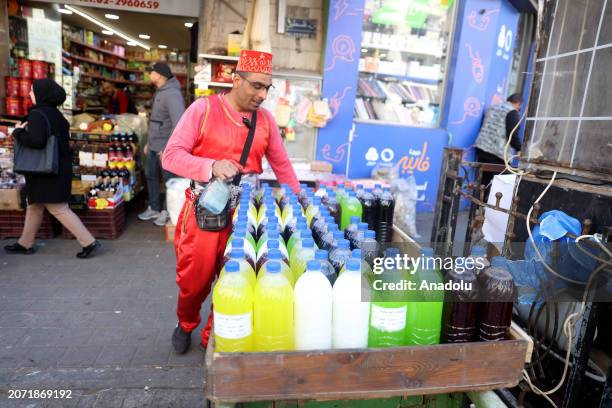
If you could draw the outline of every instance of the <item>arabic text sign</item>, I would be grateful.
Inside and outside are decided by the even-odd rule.
[[[173,15],[194,17],[198,17],[200,2],[199,0],[105,0],[63,0],[62,3],[70,5],[129,11],[138,12]],[[41,0],[39,1],[50,3],[57,3],[57,0]]]

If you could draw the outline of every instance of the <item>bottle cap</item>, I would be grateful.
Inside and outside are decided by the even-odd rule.
[[[307,222],[306,220],[298,220],[297,225],[297,229],[300,230],[306,230],[308,229]]]
[[[239,263],[235,261],[229,260],[231,261],[226,262],[225,267],[225,271],[228,272],[238,272],[239,270]]]
[[[360,272],[361,268],[361,263],[359,260],[355,259],[351,259],[346,262],[346,267],[347,271],[349,271]]]
[[[244,259],[245,257],[245,253],[243,248],[236,246],[238,247],[233,247],[230,256],[231,254],[231,259]]]
[[[350,223],[353,224],[357,224],[361,222],[361,217],[357,216],[351,216],[350,219]]]
[[[420,253],[421,251],[421,256],[426,257],[432,257],[434,256],[434,252],[433,248],[429,247],[422,247]]]
[[[278,240],[280,236],[279,231],[275,229],[271,229],[267,231],[269,240]]]
[[[318,260],[327,260],[329,255],[327,250],[322,250],[320,249],[315,251],[315,259]]]
[[[306,267],[308,271],[320,271],[321,267],[321,265],[319,261],[308,261]]]
[[[371,239],[375,239],[375,232],[370,230],[366,230],[368,231],[365,231],[365,238]]]
[[[316,204],[317,206],[321,204],[321,198],[317,196],[314,196],[313,201],[315,206]]]
[[[278,249],[279,247],[279,241],[276,239],[270,239],[267,241],[267,245],[269,249]]]
[[[335,230],[337,231],[333,231],[332,235],[334,240],[337,240],[339,243],[340,241],[340,240],[344,239],[344,233],[343,231]]]
[[[344,239],[340,239],[339,241],[338,239],[338,248],[343,249],[348,249],[350,248],[350,244],[348,240]]]
[[[313,248],[314,246],[314,242],[312,238],[306,238],[302,240],[302,247],[305,248]]]
[[[356,189],[360,190],[358,189],[363,189],[363,184],[357,184],[356,187]]]
[[[279,261],[268,261],[266,267],[266,271],[269,273],[279,273],[281,269],[281,266]]]
[[[280,250],[278,249],[269,249],[268,254],[268,259],[271,260],[281,260],[282,258],[282,254]]]
[[[381,188],[381,184],[375,184],[375,189],[380,189]]]
[[[243,248],[244,248],[244,239],[242,238],[234,238],[232,242],[232,250],[234,247]]]
[[[357,248],[352,251],[352,258],[355,259],[361,259],[362,257],[362,250],[358,248]]]
[[[478,245],[474,245],[472,248],[471,253],[472,256],[486,256],[486,249],[482,246]]]
[[[361,231],[367,231],[369,226],[368,227],[368,223],[362,222],[361,221],[358,225],[358,230]]]
[[[246,228],[242,227],[237,227],[234,232],[234,237],[237,238],[242,238],[246,236]]]

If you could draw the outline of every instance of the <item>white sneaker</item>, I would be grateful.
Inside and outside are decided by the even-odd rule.
[[[165,210],[164,210],[160,212],[158,217],[155,219],[154,224],[158,226],[162,227],[166,225],[169,219],[169,213]]]
[[[145,221],[155,219],[159,217],[160,216],[160,212],[154,210],[149,206],[146,210],[138,215],[138,219]]]

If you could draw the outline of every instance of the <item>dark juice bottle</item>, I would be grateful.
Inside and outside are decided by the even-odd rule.
[[[478,336],[480,340],[487,341],[496,341],[506,339],[508,329],[511,323],[513,304],[515,299],[516,291],[515,285],[512,276],[505,265],[505,259],[501,257],[494,257],[491,266],[483,271],[478,277],[480,289],[480,296]]]
[[[330,194],[328,197],[327,201],[326,206],[330,214],[334,219],[334,221],[338,226],[340,225],[341,217],[341,208],[335,196],[335,194]]]
[[[379,210],[377,201],[372,193],[371,189],[366,189],[362,195],[360,200],[362,205],[363,211],[363,221],[368,224],[368,229],[375,231],[377,226],[378,220],[378,214]]]
[[[376,231],[376,239],[382,243],[391,241],[393,232],[393,222],[395,202],[393,195],[388,188],[385,188],[380,198],[378,223]]]
[[[478,284],[476,276],[472,270],[452,270],[447,274],[446,281],[459,286],[459,289],[446,290],[443,309],[442,328],[442,343],[458,343],[475,341],[477,337],[477,332],[478,290]]]

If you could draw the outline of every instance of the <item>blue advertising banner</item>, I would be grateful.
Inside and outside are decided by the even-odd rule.
[[[443,129],[428,129],[400,126],[385,125],[383,133],[380,125],[356,123],[352,141],[350,145],[350,159],[348,165],[348,178],[369,178],[374,167],[392,167],[397,165],[400,177],[414,176],[417,184],[417,212],[430,212],[434,209],[442,161],[443,149],[447,141],[447,132]]]
[[[322,95],[329,101],[332,118],[325,127],[319,130],[317,142],[317,160],[323,160],[332,164],[334,173],[344,174],[346,170],[348,152],[349,134],[352,128],[354,105],[357,88],[363,14],[364,0],[332,0],[330,4]]]

